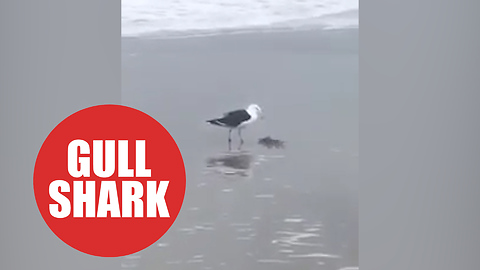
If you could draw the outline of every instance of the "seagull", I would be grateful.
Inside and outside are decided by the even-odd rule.
[[[262,118],[262,111],[260,107],[256,104],[251,104],[245,109],[241,109],[228,112],[224,113],[223,117],[210,120],[207,120],[208,123],[219,126],[224,127],[229,129],[229,135],[228,137],[229,149],[231,144],[231,133],[234,129],[238,130],[238,134],[240,138],[241,142],[239,148],[243,145],[244,141],[241,135],[241,130],[245,128],[246,126],[255,122],[258,118]]]

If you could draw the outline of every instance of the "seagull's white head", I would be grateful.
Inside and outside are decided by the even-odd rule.
[[[255,115],[260,118],[263,119],[263,113],[261,108],[256,104],[252,104],[248,106],[247,111],[251,114]]]

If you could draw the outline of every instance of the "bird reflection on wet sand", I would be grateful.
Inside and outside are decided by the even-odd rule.
[[[221,174],[226,175],[250,176],[251,165],[254,158],[251,152],[245,151],[241,151],[237,152],[223,152],[207,158],[206,165],[207,168]]]

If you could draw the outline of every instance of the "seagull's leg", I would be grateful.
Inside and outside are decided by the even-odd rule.
[[[241,128],[238,129],[238,134],[240,138],[240,142],[239,149],[240,149],[244,142],[244,141],[241,135]]]
[[[231,149],[231,135],[232,129],[229,129],[229,133],[228,142],[229,152]]]

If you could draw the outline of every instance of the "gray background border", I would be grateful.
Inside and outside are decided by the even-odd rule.
[[[467,0],[459,1],[434,0],[420,1],[400,1],[362,0],[360,16],[360,169],[361,183],[360,206],[360,256],[362,269],[389,269],[393,270],[434,269],[478,269],[478,253],[480,249],[480,213],[478,209],[480,188],[480,127],[479,114],[480,83],[479,34],[478,30],[480,2]]]
[[[120,1],[73,0],[51,0],[39,1],[28,0],[24,1],[0,1],[0,124],[1,134],[0,147],[1,151],[0,170],[0,225],[0,269],[120,269],[120,258],[103,258],[87,255],[75,250],[64,243],[53,234],[42,219],[35,202],[32,183],[35,159],[43,141],[52,129],[67,116],[83,108],[104,103],[120,103],[121,94],[120,81]]]

